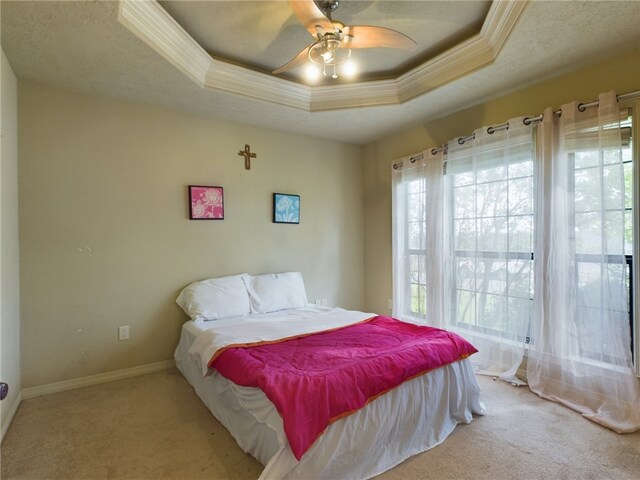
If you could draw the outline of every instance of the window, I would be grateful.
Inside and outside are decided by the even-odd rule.
[[[530,339],[529,323],[534,292],[534,150],[531,136],[519,135],[505,148],[503,141],[492,143],[489,137],[483,142],[476,139],[475,145],[452,151],[444,159],[445,228],[449,234],[453,291],[449,298],[452,326],[499,338],[528,343]],[[581,315],[587,321],[591,309],[600,304],[599,295],[628,295],[628,319],[632,321],[631,289],[633,260],[633,172],[630,111],[624,110],[622,125],[623,139],[622,162],[615,154],[585,149],[572,154],[576,260],[575,271]],[[407,288],[399,290],[404,297],[394,294],[394,301],[405,305],[401,314],[424,318],[428,309],[427,239],[428,189],[423,167],[406,162],[408,166],[394,187],[394,217],[398,212],[397,203],[402,202],[400,228],[404,230],[400,244],[403,277]],[[593,291],[599,275],[624,276],[627,288],[626,292],[607,292]],[[599,328],[594,323],[590,342],[585,342],[584,354],[594,358],[606,357],[607,348],[600,345]],[[601,255],[609,255],[610,261],[606,273],[600,270]],[[602,252],[599,230],[606,228],[607,250]],[[614,255],[615,245],[623,245],[624,261]],[[600,205],[600,198],[605,198],[605,204]],[[394,227],[394,243],[398,236]]]
[[[407,190],[407,236],[408,240],[407,251],[410,293],[409,310],[410,314],[418,316],[426,314],[426,267],[425,263],[426,250],[425,241],[426,237],[425,204],[425,181],[421,179],[408,181]]]
[[[621,118],[622,156],[617,149],[600,151],[588,149],[577,151],[572,155],[575,232],[577,302],[579,317],[583,323],[580,356],[610,363],[612,353],[611,346],[601,332],[600,319],[606,318],[601,310],[608,305],[607,298],[613,300],[612,304],[623,303],[614,299],[627,298],[627,309],[618,317],[630,325],[633,333],[632,282],[633,258],[633,192],[632,119],[629,111],[625,109]],[[618,289],[614,286],[625,285],[625,289]],[[611,285],[604,291],[602,285]],[[610,280],[603,282],[603,277]]]
[[[496,166],[458,171],[448,176],[451,207],[451,227],[454,249],[453,271],[455,283],[452,318],[455,326],[478,331],[483,333],[522,341],[522,327],[509,319],[519,317],[528,322],[533,294],[533,158],[515,163],[506,162]]]
[[[640,425],[636,408],[640,395],[629,346],[633,304],[632,288],[634,213],[634,178],[639,169],[633,164],[630,111],[621,116],[615,91],[600,94],[597,105],[563,104],[560,117],[549,108],[535,127],[521,118],[510,119],[506,126],[477,129],[472,136],[448,142],[446,155],[428,157],[420,169],[409,169],[393,179],[394,300],[402,305],[393,315],[424,316],[426,323],[456,331],[479,349],[471,360],[477,373],[492,375],[513,383],[519,382],[518,375],[526,351],[527,382],[532,390],[544,397],[555,398],[615,431],[631,431],[629,425]]]

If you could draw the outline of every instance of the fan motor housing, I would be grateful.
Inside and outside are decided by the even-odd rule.
[[[339,4],[339,0],[314,0],[314,2],[330,19],[330,13],[334,11],[338,8]]]

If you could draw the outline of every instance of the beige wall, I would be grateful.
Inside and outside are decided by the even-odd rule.
[[[523,115],[539,115],[547,105],[556,108],[565,103],[575,100],[591,101],[601,92],[613,89],[620,93],[640,90],[640,49],[609,61],[531,86],[505,96],[434,121],[408,128],[402,132],[388,137],[366,146],[364,152],[365,244],[365,311],[388,312],[387,299],[392,297],[391,238],[391,164],[393,159],[440,145],[455,137],[469,134],[481,126],[501,124],[513,117]]]
[[[19,402],[21,386],[20,363],[20,319],[18,212],[17,88],[16,78],[3,52],[2,51],[0,69],[0,162],[0,310],[0,380],[9,384],[9,396],[0,403],[1,435],[3,437]]]
[[[363,308],[363,240],[362,151],[361,147],[205,119],[169,110],[58,90],[37,83],[19,82],[20,207],[23,379],[24,388],[171,359],[181,327],[186,317],[173,301],[183,286],[194,280],[240,272],[257,273],[301,270],[310,302],[325,297],[331,305],[357,309]],[[225,217],[224,221],[189,221],[186,185],[190,184],[219,185],[224,187]],[[301,225],[277,225],[272,223],[272,192],[301,194]],[[258,155],[249,172],[244,169],[243,158],[236,154],[247,142]],[[117,326],[130,325],[130,341],[117,341]]]

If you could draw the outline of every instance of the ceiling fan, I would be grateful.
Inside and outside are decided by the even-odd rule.
[[[336,66],[346,62],[350,57],[352,49],[357,49],[378,47],[395,48],[410,50],[416,48],[416,42],[409,37],[395,30],[383,27],[373,26],[348,26],[337,20],[332,19],[332,14],[339,5],[339,0],[288,0],[294,13],[309,32],[316,40],[304,49],[290,61],[272,72],[278,74],[296,68],[309,61],[322,67],[322,72],[325,76],[329,75],[333,78],[337,78]]]

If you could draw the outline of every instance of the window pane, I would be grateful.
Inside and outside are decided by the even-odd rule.
[[[458,174],[454,176],[454,186],[458,187],[459,186],[469,185],[473,183],[474,183],[474,176],[472,172],[468,172],[464,173]]]
[[[624,255],[624,234],[623,211],[609,211],[604,213],[605,219],[605,236],[603,240],[606,244],[605,253],[611,255]]]
[[[574,194],[575,210],[578,212],[590,212],[602,209],[601,200],[601,181],[600,167],[595,168],[587,168],[575,171],[575,179]]]
[[[529,299],[533,299],[533,261],[529,260],[510,260],[508,263],[508,277],[509,295]]]
[[[513,179],[519,177],[531,177],[533,174],[533,164],[530,160],[526,162],[523,162],[509,165],[509,177]]]
[[[575,168],[580,168],[596,166],[600,164],[599,152],[590,150],[588,151],[580,151],[575,153]]]
[[[476,306],[477,310],[477,324],[489,330],[506,331],[507,296],[478,293]]]
[[[426,289],[424,285],[411,284],[411,311],[415,313],[420,313],[422,314],[426,313]]]
[[[410,282],[415,283],[426,284],[425,258],[424,255],[410,255]]]
[[[424,195],[420,193],[416,194],[408,194],[408,220],[411,222],[417,222],[425,220],[424,215]]]
[[[626,263],[596,264],[580,261],[579,268],[578,314],[575,320],[579,323],[580,341],[580,355],[604,361],[614,361],[614,348],[616,333],[617,328],[628,328],[629,323],[628,300],[628,288],[629,274]],[[616,304],[625,305],[624,309],[616,309],[611,307]],[[603,322],[608,326],[603,328]]]
[[[611,305],[621,304],[628,305],[628,287],[627,283],[630,278],[628,269],[626,263],[621,260],[620,263],[611,263],[606,265],[606,271],[602,272],[608,276],[604,281],[605,287],[604,292],[606,296],[607,306],[609,309]]]
[[[510,252],[533,252],[533,220],[532,216],[517,216],[509,218],[509,232],[508,230],[509,248]]]
[[[505,170],[504,166],[496,167],[477,171],[477,177],[476,181],[478,184],[488,182],[499,180],[505,178]]]
[[[475,325],[475,293],[462,290],[457,290],[455,308],[457,321],[463,323],[470,325]]]
[[[509,327],[506,331],[508,335],[507,336],[515,340],[524,341],[524,338],[519,338],[518,335],[522,335],[523,332],[527,332],[531,314],[532,306],[532,300],[527,298],[508,297],[508,307]]]
[[[454,188],[454,218],[471,218],[475,217],[475,203],[476,187],[473,185],[470,186]]]
[[[476,262],[477,273],[476,274],[476,291],[497,294],[497,295],[506,294],[506,282],[507,276],[506,263],[504,260],[494,259],[489,259],[485,258]]]
[[[576,252],[584,254],[598,254],[602,253],[602,226],[601,215],[598,211],[591,213],[575,213],[575,220],[576,244]]]
[[[456,286],[457,288],[471,291],[475,289],[475,259],[471,258],[466,258],[456,257]]]
[[[408,191],[409,195],[420,193],[425,191],[425,182],[422,180],[416,180],[408,182]]]
[[[533,214],[533,192],[532,177],[527,178],[522,178],[509,181],[509,215]]]
[[[508,200],[507,195],[506,182],[491,182],[493,183],[478,184],[477,189],[476,200],[478,212],[477,211],[478,217],[486,217],[503,216],[507,214],[507,206]]]
[[[601,305],[601,263],[577,262],[576,266],[577,272],[577,281],[578,293],[577,300],[579,305],[599,308]]]
[[[476,249],[476,220],[455,220],[454,223],[455,249],[461,251],[471,251]]]
[[[614,148],[616,149],[605,149],[602,151],[603,161],[603,165],[617,164],[622,161],[622,153],[620,149]]]
[[[624,203],[624,191],[623,168],[621,163],[603,167],[604,203],[604,209],[611,209],[622,208]]]
[[[631,162],[623,164],[624,173],[625,197],[625,208],[633,208],[633,177],[632,166],[633,164]]]
[[[625,247],[625,255],[633,255],[633,213],[631,210],[627,210],[624,215],[625,221],[624,229]]]
[[[478,221],[479,227],[479,232],[477,244],[477,249],[481,251],[494,252],[502,252],[506,251],[507,245],[507,217],[498,217],[496,218],[483,218]]]

